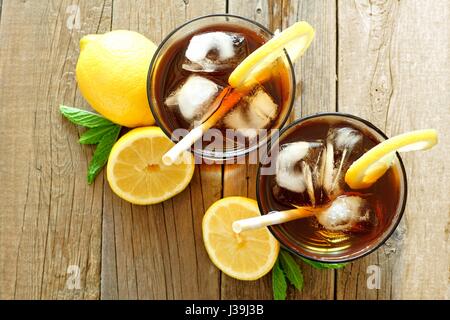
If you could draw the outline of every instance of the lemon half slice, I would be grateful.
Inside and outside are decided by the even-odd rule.
[[[228,82],[233,87],[247,86],[261,81],[265,74],[270,70],[271,64],[275,62],[278,58],[284,54],[284,48],[287,51],[292,61],[298,59],[307,49],[313,40],[315,31],[307,22],[302,21],[294,24],[275,36],[263,45],[253,52],[236,67],[229,77]]]
[[[158,127],[142,127],[130,131],[118,140],[112,149],[109,158],[107,168],[107,178],[111,188],[118,196],[134,204],[145,205],[158,203],[168,199],[179,193],[185,189],[191,180],[195,169],[194,159],[191,153],[185,151],[180,157],[177,163],[167,166],[162,161],[162,155],[166,153],[174,144]]]
[[[429,149],[437,143],[438,139],[436,130],[432,129],[419,130],[401,134],[386,140],[377,145],[368,151],[353,163],[347,171],[345,177],[345,182],[353,189],[361,189],[368,188],[382,176],[383,176],[393,163],[395,156],[395,152],[405,152]]]
[[[267,274],[272,268],[278,256],[279,250],[279,243],[269,231],[267,228],[245,231],[237,235],[232,229],[233,222],[237,220],[253,217],[260,216],[257,201],[243,197],[228,197],[217,201],[208,209],[204,216],[202,226],[204,243],[208,254],[211,260],[218,268],[231,277],[241,280],[255,280]]]

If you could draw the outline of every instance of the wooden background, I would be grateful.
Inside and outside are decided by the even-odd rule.
[[[289,291],[290,299],[358,299],[449,298],[449,176],[450,32],[450,1],[390,0],[301,0],[295,1],[227,0],[90,0],[0,0],[0,299],[124,299],[129,298],[152,299],[206,298],[211,299],[272,299],[270,276],[255,282],[238,282],[220,273],[208,260],[201,238],[201,218],[209,205],[223,196],[238,195],[255,196],[255,166],[202,166],[197,168],[191,186],[178,196],[159,205],[143,207],[130,205],[113,195],[102,174],[91,187],[86,184],[86,169],[93,150],[76,142],[81,130],[62,118],[57,108],[61,103],[82,108],[89,108],[77,89],[74,72],[79,50],[78,40],[84,35],[118,29],[129,29],[139,31],[157,43],[170,31],[187,20],[202,15],[227,12],[242,15],[260,22],[273,30],[303,19],[308,21],[317,29],[316,40],[297,66],[298,88],[295,117],[323,111],[344,111],[366,118],[390,135],[421,128],[437,128],[440,134],[440,145],[429,152],[408,154],[403,157],[408,174],[409,192],[407,209],[401,225],[385,246],[369,256],[350,264],[342,270],[316,270],[304,264],[305,286],[303,292]],[[369,265],[379,265],[381,269],[381,289],[369,290],[366,285]],[[80,289],[66,285],[73,265],[80,267]]]

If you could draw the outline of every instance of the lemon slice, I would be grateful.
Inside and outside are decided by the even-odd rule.
[[[217,201],[208,209],[204,216],[202,226],[204,243],[209,256],[212,262],[222,271],[229,276],[241,280],[255,280],[267,274],[272,268],[278,256],[279,250],[279,243],[269,231],[267,228],[245,231],[239,234],[233,233],[232,226],[234,221],[252,217],[260,216],[257,201],[243,197],[228,197]]]
[[[195,168],[194,159],[191,153],[185,152],[180,156],[178,162],[169,166],[165,165],[162,161],[162,155],[166,153],[174,144],[158,127],[142,127],[130,131],[118,140],[112,149],[109,158],[107,168],[107,178],[111,188],[119,197],[134,204],[145,205],[158,203],[168,199],[179,193],[186,188],[192,178]]]
[[[386,140],[377,145],[368,151],[353,163],[347,171],[345,177],[345,182],[353,189],[361,189],[370,187],[375,182],[391,167],[395,157],[395,152],[405,152],[429,149],[437,143],[437,132],[433,129],[428,129],[424,130],[419,130],[401,134]]]
[[[261,80],[276,60],[284,54],[284,48],[286,50],[293,61],[299,58],[307,49],[313,40],[315,31],[307,22],[302,21],[294,24],[275,36],[263,45],[253,52],[236,67],[229,77],[228,82],[233,87],[247,86],[261,81]]]
[[[284,48],[286,51],[291,61],[294,62],[303,55],[303,54],[308,48],[314,37],[314,30],[313,28],[313,33],[309,43],[308,43],[306,47],[304,41],[292,41],[286,44]],[[277,38],[282,32],[278,29],[274,32],[274,34],[273,38]]]

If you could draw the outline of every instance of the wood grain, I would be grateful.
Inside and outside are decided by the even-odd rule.
[[[229,1],[228,9],[230,14],[237,14],[251,19],[260,23],[273,31],[281,28],[282,12],[281,2],[277,1],[239,1]],[[225,165],[224,168],[223,197],[238,195],[249,197],[255,199],[256,197],[255,191],[257,166],[256,164],[237,164],[233,165]],[[271,278],[270,274],[256,281],[244,282],[233,279],[222,273],[221,290],[221,299],[272,299]]]
[[[314,27],[316,32],[314,41],[302,58],[295,63],[297,86],[294,108],[294,118],[297,119],[301,117],[319,112],[336,112],[336,35],[336,6],[335,1],[325,0],[318,1],[304,0],[302,1],[283,1],[283,28],[287,27],[298,21],[306,20]],[[335,270],[318,270],[300,261],[305,280],[305,287],[301,294],[292,289],[288,298],[293,299],[333,299],[335,286]]]
[[[297,86],[297,92],[295,104],[295,118],[321,112],[331,112],[336,111],[336,97],[337,93],[336,88],[337,75],[336,60],[336,41],[337,37],[336,22],[336,4],[334,0],[304,0],[300,1],[283,1],[283,29],[298,21],[307,21],[315,28],[315,38],[310,47],[298,62],[295,63]]]
[[[336,24],[336,13],[334,1],[308,1],[229,1],[229,12],[244,16],[259,22],[273,31],[284,28],[299,20],[307,20],[316,28],[317,34],[313,45],[295,67],[297,80],[297,93],[294,105],[293,119],[302,115],[322,111],[335,111],[336,84],[335,49]],[[302,264],[305,280],[305,287],[303,291],[290,290],[288,298],[293,299],[333,299],[334,291],[334,270],[316,270],[308,265]],[[241,195],[255,198],[256,175],[257,165],[235,165],[224,167],[224,196]],[[270,274],[257,282],[240,282],[223,275],[222,280],[222,299],[272,299],[271,279]],[[238,177],[247,177],[244,179]]]
[[[240,165],[203,165],[197,167],[191,184],[184,192],[160,205],[142,207],[130,205],[113,195],[102,173],[91,187],[86,184],[86,171],[93,149],[76,142],[83,130],[64,120],[57,109],[60,103],[86,109],[90,108],[77,90],[74,72],[79,52],[79,39],[84,35],[118,29],[136,30],[158,43],[166,34],[185,21],[203,14],[229,12],[254,19],[272,30],[284,28],[298,20],[307,20],[316,28],[316,37],[311,47],[296,66],[297,88],[294,118],[326,110],[348,112],[368,119],[391,136],[409,130],[432,127],[439,130],[440,144],[431,151],[402,155],[407,170],[409,194],[407,209],[401,225],[385,245],[374,253],[338,271],[317,270],[301,263],[305,278],[305,289],[301,292],[290,290],[289,299],[449,299],[448,278],[450,262],[448,182],[450,178],[450,164],[444,160],[449,151],[450,51],[450,8],[445,1],[347,0],[222,0],[206,1],[78,0],[80,25],[76,27],[76,7],[70,0],[40,1],[0,0],[0,134],[3,138],[0,147],[0,299],[190,299],[272,299],[270,275],[256,282],[239,282],[222,275],[210,262],[204,249],[201,236],[201,220],[206,209],[221,196],[240,195],[255,197],[256,166]],[[381,289],[372,291],[367,288],[367,268],[370,264],[381,267]],[[68,285],[70,265],[80,270],[80,289]]]
[[[450,44],[449,27],[450,9],[446,3],[430,3],[410,1],[352,1],[339,2],[339,50],[338,54],[339,68],[339,86],[338,99],[339,111],[348,112],[364,117],[391,135],[422,128],[437,128],[441,135],[441,145],[430,151],[403,155],[407,170],[409,191],[407,209],[402,223],[386,245],[368,257],[353,263],[338,274],[337,299],[351,299],[448,298],[448,273],[449,267],[448,228],[449,206],[447,198],[448,191],[449,164],[442,161],[447,149],[449,110],[449,93],[446,89],[450,81],[450,67],[449,52]],[[373,264],[381,266],[381,290],[368,290],[366,283],[366,267]]]
[[[222,185],[222,170],[220,164],[211,166],[198,166],[191,184],[184,192],[162,204],[144,207],[131,205],[119,199],[105,186],[103,213],[104,217],[103,224],[102,273],[101,291],[103,299],[125,299],[129,298],[150,299],[212,299],[219,298],[220,292],[219,287],[220,283],[219,272],[212,264],[206,254],[201,236],[201,222],[204,212],[213,202],[221,197]],[[128,1],[114,0],[112,29],[126,29],[138,31],[157,43],[167,34],[182,23],[196,16],[226,11],[224,1],[193,2],[181,1]]]
[[[102,21],[101,9],[104,5],[103,1],[81,2],[79,7],[83,23],[80,29],[66,27],[71,13],[66,11],[71,1],[36,2],[3,1],[0,34],[2,41],[0,49],[0,102],[1,106],[0,130],[4,143],[0,145],[2,191],[0,195],[0,235],[1,239],[0,262],[0,297],[7,299],[39,298],[50,299],[96,299],[99,295],[102,193],[103,189],[101,176],[92,187],[86,184],[86,168],[92,149],[79,146],[77,140],[79,133],[77,128],[63,119],[59,113],[58,107],[61,102],[72,106],[76,101],[79,108],[84,106],[77,93],[74,72],[80,35],[96,31]],[[66,284],[68,277],[67,270],[71,264],[80,270],[80,289],[71,290]]]

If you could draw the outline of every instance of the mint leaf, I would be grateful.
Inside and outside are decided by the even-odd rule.
[[[305,258],[301,258],[304,262],[318,269],[337,269],[345,267],[348,264],[346,263],[338,263],[334,264],[330,263],[323,263],[310,260]]]
[[[75,124],[83,126],[89,128],[94,128],[96,127],[112,125],[113,123],[100,115],[87,111],[62,105],[60,107],[60,112],[70,121]]]
[[[113,127],[118,125],[111,125],[107,126],[104,126],[100,127],[92,128],[83,133],[80,138],[79,141],[80,144],[96,144],[100,142],[103,136],[109,132]]]
[[[92,184],[94,180],[103,167],[106,163],[108,159],[111,150],[119,135],[121,127],[117,125],[109,127],[111,128],[101,139],[96,149],[89,165],[87,178],[89,184]]]
[[[280,258],[278,258],[272,270],[272,283],[273,295],[275,300],[284,300],[286,299],[287,291],[287,285],[285,275],[282,269],[281,270],[280,261],[279,263]]]
[[[296,289],[301,290],[303,289],[304,281],[303,275],[301,270],[298,264],[290,254],[284,250],[280,250],[281,266],[285,274],[289,281]]]

